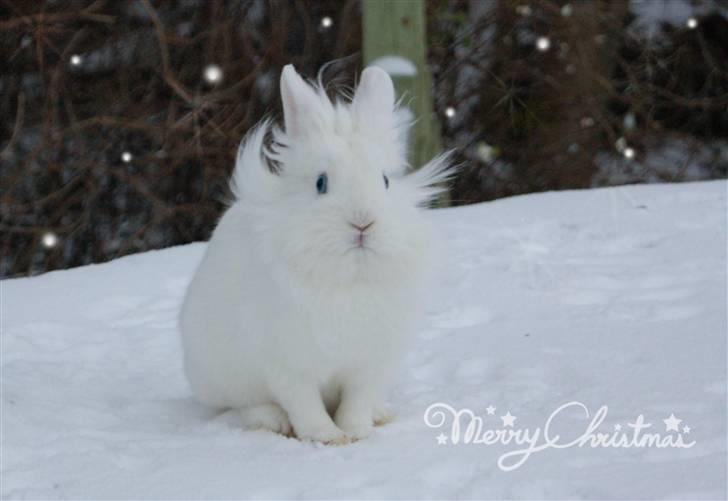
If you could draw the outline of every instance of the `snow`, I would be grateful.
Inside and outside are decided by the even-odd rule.
[[[728,142],[724,140],[710,141],[702,144],[682,138],[663,135],[659,138],[652,137],[646,138],[644,152],[636,158],[634,149],[628,146],[625,138],[619,138],[615,145],[617,152],[602,151],[596,155],[595,160],[598,170],[592,180],[592,186],[614,185],[641,182],[658,183],[664,180],[680,179],[690,181],[699,181],[714,178],[726,169]]]
[[[407,76],[415,76],[418,72],[415,64],[410,60],[401,56],[391,55],[386,55],[378,58],[371,62],[369,66],[376,66],[384,70],[392,77]]]
[[[720,2],[712,2],[708,0],[673,0],[665,1],[643,0],[631,0],[630,7],[636,18],[637,23],[646,31],[649,36],[653,36],[658,33],[662,24],[685,27],[689,19],[695,16],[703,16],[714,10],[718,12],[728,12],[724,5]]]
[[[395,420],[361,442],[341,447],[318,446],[264,432],[240,430],[235,412],[217,413],[193,402],[183,377],[175,321],[184,290],[205,245],[195,244],[126,257],[109,263],[2,282],[2,499],[389,498],[464,498],[577,499],[726,498],[726,181],[667,185],[648,185],[531,195],[430,213],[449,248],[426,322],[414,341],[391,399]],[[662,434],[672,413],[692,430],[680,435],[696,443],[691,448],[565,448],[536,452],[520,467],[507,473],[498,467],[498,458],[516,445],[437,444],[439,430],[427,427],[422,418],[427,407],[438,402],[472,410],[494,428],[509,411],[518,427],[540,427],[558,405],[579,400],[593,412],[604,404],[610,409],[602,429],[633,422],[640,413]],[[568,428],[584,430],[585,419],[569,415]]]

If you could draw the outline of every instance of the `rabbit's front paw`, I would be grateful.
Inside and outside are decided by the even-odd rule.
[[[302,440],[308,440],[322,443],[328,445],[344,445],[350,443],[351,439],[345,432],[334,426],[323,429],[315,429],[303,431],[296,431],[298,438]]]
[[[368,437],[372,431],[372,419],[370,415],[356,416],[337,415],[335,422],[352,440],[358,440]]]

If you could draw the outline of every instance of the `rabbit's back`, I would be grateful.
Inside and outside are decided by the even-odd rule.
[[[268,283],[249,239],[251,224],[244,215],[233,206],[224,214],[209,243],[204,256],[189,286],[180,315],[180,322],[186,374],[195,393],[201,401],[217,407],[233,406],[241,394],[255,393],[255,389],[259,384],[255,377],[261,370],[255,365],[259,359],[254,353],[259,347],[261,335],[258,316],[252,311],[259,297],[266,295]]]

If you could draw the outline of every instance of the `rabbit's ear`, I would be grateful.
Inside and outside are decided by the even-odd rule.
[[[375,66],[369,66],[362,72],[361,79],[352,102],[354,113],[361,125],[371,124],[375,127],[391,123],[395,102],[395,94],[392,79],[383,69]]]
[[[292,64],[288,64],[283,69],[280,82],[280,88],[284,114],[285,132],[292,137],[300,137],[310,130],[320,113],[320,107],[319,98],[313,88],[304,81],[297,73]]]

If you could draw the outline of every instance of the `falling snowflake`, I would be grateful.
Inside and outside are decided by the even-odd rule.
[[[538,50],[543,52],[547,51],[550,47],[551,43],[549,38],[544,36],[538,38],[536,42],[536,46]]]
[[[42,240],[42,244],[47,248],[52,248],[56,246],[58,242],[58,239],[55,233],[51,232],[48,232],[43,235]]]
[[[216,84],[220,82],[223,78],[223,74],[222,70],[219,66],[214,64],[210,64],[205,68],[204,73],[204,77],[206,81],[210,84]]]

